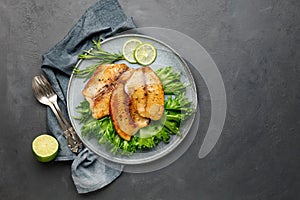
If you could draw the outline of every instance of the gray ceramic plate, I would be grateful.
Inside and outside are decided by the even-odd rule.
[[[166,156],[170,152],[175,149],[188,133],[194,120],[194,116],[192,116],[187,120],[181,124],[180,129],[183,137],[171,136],[170,142],[165,145],[162,141],[158,146],[151,150],[134,153],[130,156],[126,155],[114,154],[110,152],[110,148],[107,145],[99,144],[97,139],[90,136],[83,137],[80,130],[82,125],[73,117],[79,116],[75,109],[84,99],[84,98],[81,92],[85,85],[84,79],[78,78],[72,75],[70,79],[67,96],[68,111],[70,116],[71,122],[75,130],[83,142],[85,146],[100,156],[113,162],[124,164],[141,164],[150,162]],[[186,90],[186,96],[192,103],[192,108],[196,110],[197,104],[197,94],[195,84],[189,68],[182,58],[170,47],[166,44],[153,38],[144,35],[132,34],[128,34],[109,38],[101,43],[101,46],[103,50],[113,53],[122,51],[122,47],[125,41],[132,38],[136,38],[142,41],[151,43],[157,48],[157,57],[154,63],[149,66],[155,70],[162,67],[173,66],[175,70],[182,73],[181,81],[189,85]],[[82,69],[91,64],[94,61],[86,60],[82,60],[77,63],[78,68]],[[129,67],[136,68],[141,67],[139,64],[131,64],[123,60],[118,63],[126,63]]]

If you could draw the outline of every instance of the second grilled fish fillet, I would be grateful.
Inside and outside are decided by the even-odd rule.
[[[160,80],[153,70],[149,67],[140,67],[142,68],[135,69],[135,71],[128,81],[127,81],[125,86],[125,90],[131,99],[132,104],[134,104],[137,111],[140,116],[144,118],[148,118],[154,120],[158,120],[162,117],[164,110],[164,94],[163,87]]]
[[[112,93],[110,103],[110,110],[111,118],[117,133],[125,140],[129,141],[131,139],[131,135],[134,135],[138,130],[138,128],[134,122],[131,116],[130,109],[129,110],[130,99],[128,95],[124,90],[124,86],[126,82],[132,75],[134,71],[135,70],[129,69],[128,71],[124,72],[120,78],[119,79],[115,88]]]
[[[147,98],[146,97],[145,82],[143,68],[136,68],[130,78],[127,80],[124,86],[124,89],[130,99],[130,103],[129,107],[131,115],[133,119],[133,120],[139,128],[143,128],[149,124],[149,119],[143,117],[139,114],[138,110],[144,110],[146,106],[146,102]]]
[[[138,107],[138,112],[142,117],[149,118],[153,120],[159,120],[163,116],[164,108],[164,93],[162,84],[160,80],[153,70],[149,67],[142,67],[143,71],[145,84],[145,89],[146,93],[145,96],[146,98],[145,107]]]
[[[106,64],[98,67],[95,71],[93,75],[86,85],[82,93],[88,102],[89,102],[91,111],[94,118],[99,119],[109,114],[109,104],[112,92],[115,86],[117,80],[124,72],[128,70],[128,66],[125,64]]]

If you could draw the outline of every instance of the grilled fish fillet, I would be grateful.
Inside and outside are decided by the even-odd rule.
[[[164,110],[164,94],[163,87],[160,80],[155,73],[150,67],[143,67],[135,70],[135,71],[131,77],[126,83],[125,88],[126,93],[130,96],[132,104],[134,104],[137,109],[138,113],[141,117],[148,118],[154,120],[158,120],[162,117]]]
[[[90,105],[90,108],[92,112],[92,116],[97,119],[101,118],[109,114],[109,104],[112,92],[115,86],[117,80],[129,67],[125,64],[106,64],[98,67],[95,71],[93,75],[86,85],[82,92],[82,93]]]
[[[141,116],[140,115],[138,110],[145,109],[146,102],[147,98],[146,97],[145,82],[143,68],[139,68],[134,70],[133,74],[131,76],[127,81],[124,86],[124,89],[130,99],[130,104],[129,104],[131,116],[132,116],[133,120],[139,128],[143,128],[149,124],[149,119]]]
[[[142,70],[143,70],[145,87],[145,102],[144,107],[140,106],[138,106],[138,112],[142,117],[149,118],[153,120],[159,120],[163,116],[164,108],[164,94],[163,87],[160,80],[153,70],[149,67],[143,67]]]
[[[128,71],[124,72],[118,80],[115,88],[112,93],[110,103],[110,112],[112,121],[116,130],[120,137],[121,137],[125,140],[129,141],[131,139],[131,135],[135,134],[138,130],[138,128],[135,124],[131,116],[129,107],[130,99],[128,95],[124,90],[124,86],[126,82],[131,76],[133,74],[134,70],[130,69]]]

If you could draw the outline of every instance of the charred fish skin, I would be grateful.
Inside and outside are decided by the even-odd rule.
[[[123,64],[106,64],[102,65],[97,68],[92,76],[85,86],[82,92],[83,95],[90,104],[90,108],[92,112],[92,116],[97,119],[99,119],[105,116],[109,115],[109,104],[112,91],[113,90],[117,80],[123,73],[129,69],[128,65],[121,63]]]

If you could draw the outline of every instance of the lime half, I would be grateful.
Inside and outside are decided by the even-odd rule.
[[[156,48],[151,44],[149,43],[143,43],[136,47],[136,48],[134,52],[134,57],[137,62],[138,63],[144,66],[149,65],[155,61],[157,54]]]
[[[32,148],[34,155],[38,161],[43,162],[48,162],[52,160],[57,156],[59,144],[55,138],[49,135],[45,134],[44,134],[35,138],[32,143]]]
[[[130,39],[124,43],[122,50],[123,55],[126,60],[131,63],[136,63],[136,61],[134,57],[134,51],[138,45],[140,45],[142,42],[140,40],[136,39]]]

